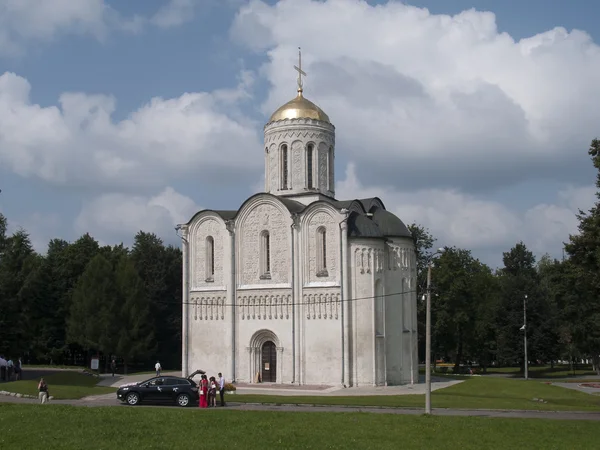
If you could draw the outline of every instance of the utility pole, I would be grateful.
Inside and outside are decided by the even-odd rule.
[[[527,343],[527,321],[526,312],[527,294],[525,294],[523,303],[524,323],[523,327],[524,333],[524,376],[527,381],[528,378],[528,366]]]
[[[431,414],[431,267],[432,263],[431,259],[428,263],[427,282],[426,307],[426,371],[425,375],[426,379],[426,399],[425,414]]]

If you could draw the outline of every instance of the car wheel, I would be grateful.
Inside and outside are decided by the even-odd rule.
[[[140,398],[138,394],[134,392],[131,392],[127,394],[126,399],[127,403],[132,406],[139,404]]]
[[[177,404],[182,407],[185,407],[189,405],[190,401],[190,397],[186,394],[181,393],[183,394],[178,395],[177,400]]]

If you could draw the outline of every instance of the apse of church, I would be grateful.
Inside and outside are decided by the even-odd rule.
[[[203,210],[194,215],[188,223],[177,227],[182,235],[184,266],[182,352],[184,376],[199,368],[214,373],[221,372],[234,381],[354,386],[409,383],[418,380],[416,312],[416,261],[411,235],[402,221],[387,210],[380,199],[335,200],[335,127],[322,109],[304,97],[302,60],[299,54],[297,96],[275,111],[264,128],[265,192],[252,195],[236,210]]]

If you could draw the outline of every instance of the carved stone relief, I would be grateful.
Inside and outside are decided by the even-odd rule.
[[[292,155],[292,166],[291,170],[292,176],[292,187],[293,189],[304,186],[304,168],[303,159],[304,145],[302,141],[297,140],[292,143],[291,147]]]
[[[192,311],[194,320],[223,320],[225,315],[226,301],[226,296],[215,294],[210,294],[202,295],[192,294],[190,302],[191,301],[193,311]]]
[[[224,276],[224,241],[223,237],[224,231],[224,226],[215,219],[210,218],[204,220],[201,224],[192,231],[193,235],[192,240],[194,248],[194,252],[192,274],[192,288],[203,286],[219,286],[223,284]],[[212,282],[206,281],[207,277],[206,268],[207,261],[206,260],[207,255],[206,240],[208,236],[212,236],[214,241],[214,274]]]
[[[325,142],[320,142],[318,146],[318,177],[319,189],[324,192],[326,192],[329,190],[327,181],[328,173],[327,167],[328,167],[327,161],[328,155],[327,157],[329,147]]]
[[[266,291],[262,291],[251,292],[238,295],[237,299],[238,313],[242,320],[263,320],[290,319],[293,306],[293,302],[291,292],[287,291],[283,292]]]
[[[307,319],[329,319],[338,320],[341,306],[341,298],[339,293],[335,292],[316,292],[303,295],[303,302],[305,314]]]
[[[272,204],[259,204],[250,212],[240,227],[241,236],[241,283],[247,285],[285,283],[289,282],[290,246],[290,228],[280,210]],[[270,251],[270,271],[271,279],[265,280],[259,277],[264,274],[259,273],[260,233],[264,230],[269,231]]]
[[[269,133],[265,135],[265,144],[269,144],[273,143],[278,144],[283,141],[295,139],[301,139],[305,141],[311,140],[314,141],[324,141],[328,146],[334,144],[334,134],[321,131],[303,130],[294,129],[294,130],[275,132]]]
[[[335,221],[330,214],[323,212],[317,212],[310,220],[305,236],[308,242],[308,280],[311,282],[320,282],[335,281],[337,278],[337,263],[339,251],[338,241],[339,241],[338,229]],[[320,227],[324,227],[326,231],[326,263],[327,276],[321,276],[317,277],[317,256],[319,253],[317,249],[317,231]]]
[[[271,192],[279,190],[279,184],[278,182],[279,178],[278,173],[279,175],[279,157],[277,149],[277,145],[273,144],[269,146],[269,160],[270,168],[269,166],[270,184],[270,188]]]

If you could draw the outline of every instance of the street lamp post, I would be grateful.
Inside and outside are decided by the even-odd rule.
[[[428,264],[427,281],[426,308],[426,371],[425,375],[426,389],[426,397],[425,414],[431,414],[431,286],[431,259]]]
[[[443,252],[444,249],[440,248],[437,252],[431,255],[428,262],[427,283],[426,306],[426,372],[425,376],[426,390],[426,397],[425,414],[431,414],[431,277],[432,261],[435,256]]]
[[[527,323],[526,310],[527,294],[525,294],[523,303],[524,323],[523,327],[524,335],[524,375],[526,381],[528,378],[528,366],[527,343]]]

